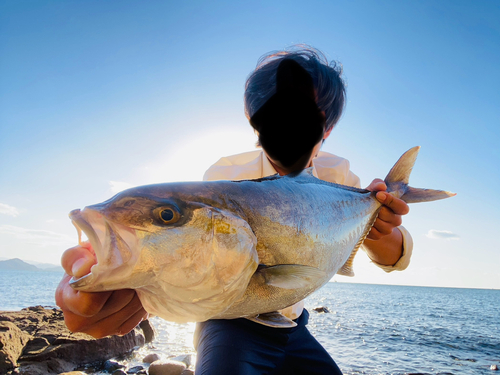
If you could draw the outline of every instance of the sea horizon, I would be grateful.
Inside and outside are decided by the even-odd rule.
[[[328,284],[333,283],[345,284],[362,285],[385,286],[404,287],[427,288],[436,288],[464,290],[473,290],[496,291],[500,291],[500,289],[496,288],[473,287],[455,286],[443,286],[419,285],[403,284],[381,283],[372,283],[340,280],[336,280],[335,277],[326,283]],[[51,267],[57,267],[59,266],[51,263],[45,263],[30,261],[22,260],[29,264],[36,265],[36,263],[44,265],[44,268],[37,267],[39,270],[18,270],[0,269],[0,275],[4,272],[30,272],[37,273],[41,271],[46,274],[58,274],[62,279],[63,271],[45,269]],[[2,306],[2,299],[0,298],[0,311],[3,311]],[[4,286],[2,282],[0,285],[0,297],[2,296],[1,288]],[[0,262],[3,260],[20,259],[18,258],[8,258],[0,260]],[[57,286],[60,280],[56,283],[54,289],[54,294]]]

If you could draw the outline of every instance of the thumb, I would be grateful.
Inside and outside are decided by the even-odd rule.
[[[387,190],[387,186],[383,180],[377,178],[372,181],[366,189],[366,190],[374,192],[377,191],[385,191]]]
[[[69,249],[64,252],[61,260],[61,264],[67,274],[76,278],[79,278],[89,273],[92,266],[97,263],[96,257],[91,249],[86,247],[83,247],[79,245]]]

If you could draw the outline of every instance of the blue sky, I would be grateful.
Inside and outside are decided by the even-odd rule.
[[[496,1],[453,1],[263,1],[259,2],[73,1],[13,1],[0,3],[0,257],[57,263],[63,250],[76,242],[76,233],[67,216],[69,210],[105,200],[121,187],[165,181],[199,180],[207,168],[220,157],[253,149],[255,138],[243,112],[244,81],[261,55],[298,43],[308,43],[343,64],[348,90],[347,111],[322,149],[350,159],[352,169],[366,186],[375,177],[383,177],[401,154],[415,145],[423,146],[410,182],[413,186],[445,189],[459,193],[456,197],[444,201],[414,205],[403,222],[413,235],[416,248],[408,271],[386,274],[372,265],[361,255],[356,262],[356,277],[347,281],[461,287],[500,288],[500,247],[497,242],[500,174],[500,69],[500,4]]]

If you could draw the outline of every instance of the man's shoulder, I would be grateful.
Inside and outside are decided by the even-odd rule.
[[[262,150],[255,150],[253,151],[245,152],[220,158],[217,162],[212,165],[214,166],[223,166],[244,165],[249,163],[261,157]]]
[[[348,160],[339,156],[326,152],[320,151],[317,156],[313,161],[313,163],[319,178],[326,181],[352,186],[359,187],[360,185],[359,179],[350,169],[350,164]]]
[[[261,177],[261,164],[262,150],[255,150],[253,151],[237,154],[221,158],[206,171],[203,178],[205,181],[216,180],[235,180],[252,179]]]
[[[349,163],[349,161],[348,160],[337,155],[333,154],[323,151],[319,151],[317,157],[313,160],[329,163],[334,165],[338,163]]]
[[[345,173],[347,173],[350,169],[350,164],[348,160],[339,156],[326,152],[320,151],[317,156],[313,161],[313,163],[318,172],[323,169],[336,169]]]

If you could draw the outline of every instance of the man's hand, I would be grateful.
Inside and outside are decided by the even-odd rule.
[[[367,238],[374,240],[379,240],[386,236],[391,234],[394,229],[402,224],[402,215],[406,215],[409,211],[409,207],[406,202],[403,201],[386,192],[387,187],[384,181],[380,179],[375,179],[366,189],[373,192],[377,192],[376,197],[379,202],[383,204],[383,206],[379,212],[378,216]]]
[[[87,243],[66,250],[62,256],[61,263],[66,272],[56,291],[56,303],[63,310],[65,323],[72,332],[83,332],[98,338],[116,334],[123,335],[129,332],[148,316],[134,290],[127,289],[108,292],[89,293],[74,290],[69,284],[71,277],[79,278],[89,273],[92,266],[97,262],[91,246]]]
[[[375,262],[384,265],[394,265],[401,258],[403,249],[403,240],[400,230],[393,230],[402,224],[402,215],[406,215],[409,211],[407,203],[402,200],[397,198],[386,192],[387,187],[384,181],[380,179],[375,179],[366,189],[370,191],[377,192],[376,197],[383,206],[380,211],[376,220],[364,243],[368,256]]]

